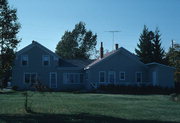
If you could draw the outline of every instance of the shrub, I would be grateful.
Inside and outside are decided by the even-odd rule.
[[[179,93],[180,95],[180,83],[179,82],[175,82],[175,89],[176,93]]]
[[[17,90],[18,88],[18,86],[13,86],[12,88],[13,90]]]
[[[158,86],[130,86],[114,85],[101,85],[99,88],[99,90],[101,90],[105,92],[112,93],[130,94],[169,94],[174,92],[174,89],[166,88],[162,88]]]

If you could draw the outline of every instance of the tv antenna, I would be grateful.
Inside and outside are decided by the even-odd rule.
[[[114,30],[112,31],[106,31],[104,32],[108,32],[112,33],[112,50],[114,50],[114,34],[122,31],[117,30]]]

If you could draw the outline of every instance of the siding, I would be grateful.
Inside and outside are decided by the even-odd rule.
[[[133,85],[137,84],[136,81],[135,76],[136,72],[142,72],[142,82],[149,82],[148,77],[148,70],[145,65],[135,62],[134,60],[127,55],[124,54],[120,52],[117,53],[109,57],[97,64],[93,67],[86,71],[89,72],[89,82],[93,82],[98,84],[99,82],[99,71],[105,71],[106,73],[106,81],[108,81],[108,72],[111,71],[115,71],[116,75],[116,82],[117,84],[130,85],[128,84]],[[126,79],[124,80],[120,80],[119,73],[121,71],[125,72]],[[90,85],[88,85],[86,86],[89,88]]]

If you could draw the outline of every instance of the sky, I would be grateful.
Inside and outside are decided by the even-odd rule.
[[[121,46],[134,53],[134,49],[137,48],[137,43],[139,43],[139,38],[145,24],[150,30],[154,31],[158,27],[160,31],[161,35],[162,47],[167,51],[171,44],[171,40],[175,40],[176,43],[180,43],[180,0],[9,0],[9,5],[12,7],[17,9],[17,15],[21,24],[21,28],[18,37],[22,39],[21,43],[19,44],[18,49],[19,50],[32,42],[32,40],[37,41],[54,52],[57,45],[66,30],[71,31],[78,22],[82,21],[86,23],[86,28],[97,34],[97,50],[100,46],[100,42],[103,42],[104,48],[110,51],[113,49],[113,38],[112,33],[106,31],[117,31],[115,30],[121,31],[114,34],[114,39],[115,43],[118,43],[121,48]]]

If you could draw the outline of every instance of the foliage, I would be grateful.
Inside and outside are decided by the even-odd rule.
[[[76,27],[71,31],[65,31],[65,32],[61,39],[57,45],[56,49],[56,53],[62,57],[62,58],[71,59],[89,59],[91,54],[92,54],[95,49],[96,43],[97,43],[96,38],[97,40],[97,35],[92,33],[92,31],[87,31],[86,26],[85,28],[85,23],[81,22],[80,22],[74,26]]]
[[[143,31],[141,35],[140,34],[139,44],[137,44],[138,49],[135,49],[136,54],[137,54],[142,62],[147,63],[153,62],[164,63],[164,50],[165,49],[161,48],[161,41],[159,31],[157,27],[155,31],[155,32],[151,31],[150,32],[146,26],[145,24]]]
[[[106,93],[111,93],[126,94],[169,94],[175,92],[175,90],[171,88],[164,88],[157,86],[127,86],[117,85],[113,85],[109,84],[111,85],[101,85],[99,89],[100,90],[104,91]]]
[[[173,47],[170,47],[168,53],[167,51],[166,57],[168,61],[170,66],[172,66],[176,68],[175,75],[175,81],[179,83],[180,83],[180,44],[174,44]]]
[[[12,88],[13,90],[17,90],[18,88],[18,86],[13,86]]]
[[[6,0],[1,0],[0,3],[1,3],[0,6],[0,82],[4,87],[7,83],[7,81],[9,81],[11,75],[11,71],[13,63],[13,59],[15,58],[15,53],[17,46],[20,41],[21,40],[18,40],[16,35],[19,31],[20,25],[17,21],[18,19],[16,14],[17,10],[12,8],[8,5],[8,1]]]
[[[162,63],[166,64],[165,63],[164,57],[165,53],[165,52],[161,47],[161,38],[160,40],[161,35],[159,34],[159,30],[157,27],[154,33],[154,39],[152,40],[153,44],[153,62]]]

